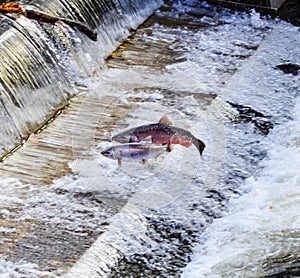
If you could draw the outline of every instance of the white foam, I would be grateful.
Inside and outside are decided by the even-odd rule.
[[[59,271],[43,271],[39,270],[39,268],[36,264],[28,263],[24,261],[20,261],[16,262],[13,263],[7,260],[0,258],[0,278],[12,278],[37,277],[56,277],[60,276],[61,272]]]
[[[300,220],[299,216],[300,206],[300,177],[299,173],[300,165],[300,98],[295,107],[294,119],[281,126],[276,127],[271,133],[268,159],[263,162],[264,169],[258,177],[252,177],[246,180],[244,188],[246,192],[242,197],[231,201],[228,214],[224,217],[215,221],[206,231],[201,238],[205,243],[198,246],[195,250],[191,263],[184,269],[182,277],[250,277],[259,277],[255,276],[262,273],[262,266],[264,261],[273,256],[286,252],[293,254],[299,254],[300,246],[293,239],[292,232],[300,229]]]

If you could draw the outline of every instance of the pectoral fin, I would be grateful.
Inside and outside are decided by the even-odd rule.
[[[122,162],[121,158],[118,158],[117,160],[119,168],[120,167],[122,166]]]
[[[171,143],[174,137],[174,135],[172,135],[169,140],[169,141],[167,145],[167,152],[171,152],[173,145]]]

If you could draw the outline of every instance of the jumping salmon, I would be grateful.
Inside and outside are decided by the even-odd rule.
[[[166,152],[167,152],[167,147],[162,145],[149,143],[128,143],[130,144],[125,144],[113,146],[101,152],[101,154],[105,156],[106,157],[113,159],[118,160],[118,165],[121,166],[122,162],[122,160],[127,161],[137,160],[141,161],[145,163],[147,159],[157,158],[160,155]]]
[[[152,143],[157,144],[161,144],[168,145],[168,150],[171,151],[172,145],[177,144],[187,147],[189,147],[193,144],[195,145],[201,156],[205,146],[204,142],[192,135],[189,131],[176,127],[172,126],[172,122],[165,116],[163,116],[158,123],[140,126],[127,130],[112,137],[112,139],[121,143],[140,142],[146,138],[151,137]]]

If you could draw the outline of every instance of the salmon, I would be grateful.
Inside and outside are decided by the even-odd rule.
[[[101,154],[104,156],[118,161],[118,165],[121,166],[123,160],[126,161],[131,161],[136,160],[141,161],[144,163],[149,159],[156,158],[160,155],[167,152],[167,147],[159,144],[145,143],[140,142],[138,143],[132,143],[117,145],[111,147],[102,151]]]
[[[205,143],[193,135],[189,131],[173,126],[172,122],[165,116],[163,116],[158,123],[144,125],[129,129],[112,137],[112,140],[122,143],[140,142],[150,137],[152,143],[157,144],[168,145],[168,151],[172,150],[173,145],[177,144],[181,145],[185,147],[189,147],[193,144],[198,150],[201,156],[205,147]]]

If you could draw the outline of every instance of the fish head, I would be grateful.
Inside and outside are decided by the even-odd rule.
[[[123,133],[118,134],[112,137],[112,140],[115,141],[122,143],[126,143],[130,142],[131,134],[127,132],[123,132]]]
[[[102,151],[101,154],[106,157],[114,159],[115,155],[113,148],[109,148],[107,149]]]

